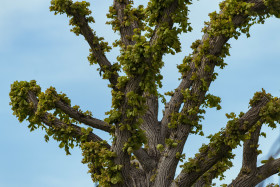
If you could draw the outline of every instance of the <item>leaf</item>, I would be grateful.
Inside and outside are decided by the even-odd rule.
[[[112,178],[111,177],[111,182],[112,184],[116,184],[121,181],[121,177],[118,175],[116,176]]]
[[[63,148],[65,144],[63,143],[65,142],[61,142],[59,145],[59,148]]]

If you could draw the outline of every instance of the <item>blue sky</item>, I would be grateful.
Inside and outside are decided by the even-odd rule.
[[[105,117],[104,113],[110,109],[110,91],[107,87],[107,81],[102,80],[96,70],[97,66],[89,66],[87,59],[89,47],[82,36],[78,37],[69,31],[68,18],[64,15],[54,16],[49,10],[49,0],[15,0],[11,1],[1,0],[0,13],[0,82],[1,86],[0,97],[0,116],[2,122],[0,126],[0,187],[61,187],[94,186],[87,171],[87,166],[81,163],[81,153],[79,149],[74,149],[71,156],[66,156],[64,150],[58,148],[58,143],[54,141],[45,144],[43,137],[44,133],[40,130],[30,133],[25,122],[20,124],[12,113],[9,104],[9,96],[10,84],[17,80],[30,80],[35,79],[43,90],[53,85],[59,91],[66,93],[71,99],[73,105],[78,104],[85,110],[91,110],[94,116],[101,119]],[[225,113],[247,111],[249,101],[255,92],[264,88],[273,95],[280,97],[280,52],[280,19],[269,18],[264,25],[256,25],[252,27],[250,39],[243,36],[237,41],[231,40],[231,56],[225,60],[229,65],[223,70],[217,70],[219,74],[218,78],[211,86],[210,93],[220,96],[222,100],[222,110],[209,109],[206,114],[203,128],[206,135],[217,132],[220,128],[225,126],[226,120]],[[194,29],[192,33],[181,36],[183,52],[175,56],[164,56],[165,66],[161,72],[164,76],[162,92],[171,90],[177,87],[179,75],[176,66],[190,51],[189,46],[195,40],[201,38],[201,30],[204,21],[208,20],[208,13],[218,9],[218,0],[199,0],[190,6],[190,20]],[[99,36],[104,36],[108,42],[112,42],[119,36],[111,31],[109,25],[105,25],[108,7],[113,1],[91,1],[93,12],[96,22],[93,26]],[[204,141],[208,143],[206,137],[190,136],[185,149],[187,156],[193,156]],[[279,134],[279,128],[272,130],[264,128],[269,138],[260,140],[262,151],[266,154]],[[238,174],[241,163],[241,147],[235,151],[237,155],[232,169],[226,173],[227,177],[225,183],[229,182]],[[112,61],[116,61],[118,50],[113,50],[107,57]],[[103,139],[110,139],[108,135],[101,133]],[[136,3],[142,2],[137,0]]]

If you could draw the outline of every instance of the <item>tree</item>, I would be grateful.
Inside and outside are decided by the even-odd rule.
[[[58,93],[52,86],[43,93],[35,81],[16,81],[11,86],[10,96],[12,109],[20,122],[27,120],[31,131],[42,127],[46,132],[45,138],[47,142],[51,137],[60,142],[59,147],[65,148],[66,154],[70,154],[69,149],[75,146],[80,146],[84,158],[82,162],[88,165],[93,181],[98,182],[100,186],[207,186],[211,185],[213,178],[223,177],[223,173],[233,165],[231,161],[234,157],[231,151],[243,142],[243,158],[242,167],[238,176],[229,186],[255,186],[270,176],[279,173],[280,159],[271,158],[263,161],[263,165],[257,167],[258,147],[258,142],[263,124],[268,124],[273,129],[280,120],[280,100],[263,90],[257,92],[249,102],[250,108],[247,112],[237,115],[233,113],[227,114],[229,120],[224,129],[210,137],[210,144],[202,146],[197,154],[182,165],[182,172],[175,178],[175,173],[178,163],[184,159],[183,149],[189,135],[194,134],[203,135],[201,121],[207,107],[220,109],[220,98],[208,93],[209,87],[217,76],[215,67],[224,68],[226,64],[223,59],[229,55],[230,45],[227,41],[231,38],[237,39],[242,34],[246,34],[249,38],[249,30],[252,25],[259,23],[264,23],[265,19],[273,16],[280,17],[280,2],[276,0],[225,0],[220,5],[221,11],[209,14],[210,20],[203,29],[204,34],[201,40],[196,40],[192,45],[193,52],[177,67],[182,75],[180,85],[172,91],[165,94],[171,98],[167,102],[164,96],[159,93],[158,88],[162,87],[160,70],[164,64],[162,60],[163,55],[170,54],[174,55],[182,50],[178,35],[192,31],[188,18],[188,6],[192,2],[179,0],[163,1],[150,0],[147,7],[142,6],[133,7],[133,1],[123,0],[115,0],[108,13],[108,17],[114,31],[120,33],[120,39],[112,45],[120,48],[120,54],[117,59],[118,63],[110,63],[105,54],[112,49],[102,37],[98,37],[90,26],[94,21],[87,1],[75,2],[71,0],[52,0],[50,10],[57,14],[67,14],[73,27],[71,31],[78,35],[83,35],[90,47],[89,62],[99,66],[99,72],[103,79],[107,79],[112,92],[112,109],[107,112],[108,118],[101,120],[93,117],[90,111],[83,112],[78,106],[71,106],[71,101],[64,93]],[[92,128],[102,130],[109,133],[112,137],[112,142],[108,143],[93,132]],[[164,104],[165,108],[162,119],[158,120],[159,100]],[[81,124],[88,126],[87,130]]]

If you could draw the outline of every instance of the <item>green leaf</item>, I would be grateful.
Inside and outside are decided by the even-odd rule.
[[[63,148],[65,144],[63,143],[65,142],[61,142],[59,145],[59,148]]]

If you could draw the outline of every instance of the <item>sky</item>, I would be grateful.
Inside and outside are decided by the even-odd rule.
[[[10,86],[14,81],[31,80],[36,80],[43,90],[51,86],[64,93],[71,99],[73,105],[80,105],[83,110],[91,110],[95,118],[104,119],[106,111],[110,110],[111,100],[110,91],[107,87],[108,82],[100,78],[95,66],[90,66],[87,60],[89,47],[82,36],[78,37],[69,31],[68,18],[64,15],[54,15],[49,10],[50,0],[16,0],[10,1],[0,0],[0,88],[0,116],[1,120],[0,131],[0,187],[63,187],[94,186],[87,171],[87,166],[81,163],[82,158],[80,150],[76,148],[71,151],[72,155],[66,156],[64,150],[58,147],[58,142],[51,140],[48,144],[44,140],[44,131],[38,130],[30,133],[26,122],[20,123],[12,113],[9,103],[9,96]],[[251,38],[242,36],[237,40],[230,40],[231,48],[231,55],[224,60],[229,65],[223,70],[217,70],[219,75],[216,81],[211,84],[210,93],[222,97],[222,110],[208,109],[203,122],[203,129],[206,136],[220,130],[226,123],[225,113],[247,111],[249,101],[255,92],[263,88],[274,96],[280,97],[280,52],[280,20],[275,18],[269,18],[264,25],[254,25],[251,30]],[[191,43],[202,36],[201,30],[205,21],[209,20],[208,13],[218,10],[219,0],[196,0],[190,7],[190,20],[194,29],[192,33],[185,34],[180,37],[182,44],[182,52],[174,56],[169,55],[164,57],[165,65],[162,71],[164,78],[161,93],[177,88],[179,75],[176,65],[181,63],[182,59],[191,52],[189,47]],[[90,0],[93,15],[96,21],[93,27],[98,36],[102,36],[111,43],[118,38],[118,34],[111,31],[111,26],[105,25],[108,8],[113,1],[104,1]],[[261,138],[260,142],[263,153],[260,157],[266,155],[279,134],[279,127],[273,130],[264,126],[263,130],[267,133],[267,139]],[[185,150],[187,158],[193,156],[198,150],[202,143],[209,142],[205,137],[191,135],[186,144]],[[217,184],[228,183],[238,174],[241,164],[241,157],[242,148],[240,147],[234,151],[236,155],[233,168],[225,173],[226,179],[221,182],[217,181]],[[119,51],[115,49],[107,54],[110,61],[115,62]],[[93,131],[108,141],[110,136],[97,130]],[[147,0],[135,0],[136,4],[142,2],[146,4]],[[274,177],[272,181],[277,182],[278,178]]]

